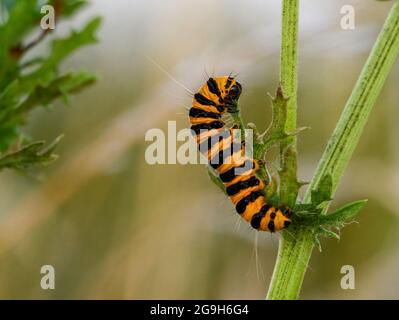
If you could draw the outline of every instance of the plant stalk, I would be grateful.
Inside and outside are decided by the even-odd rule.
[[[326,174],[331,174],[334,193],[357,144],[365,125],[393,65],[399,53],[399,0],[396,0],[385,22],[381,32],[355,85],[319,163],[318,167],[304,197],[304,203],[310,203],[311,190],[316,189],[322,177]],[[295,225],[290,231],[291,236],[284,232],[280,241],[278,256],[267,299],[298,299],[303,280],[313,248],[313,230]],[[284,6],[294,7],[293,1],[284,0]],[[294,41],[289,37],[283,37],[281,41]],[[283,10],[283,29],[290,25],[284,23],[284,8]],[[282,50],[291,45],[282,43]],[[329,206],[326,206],[323,213],[327,212]],[[286,65],[282,70],[288,70]],[[283,31],[283,35],[288,31]]]
[[[297,67],[297,49],[298,27],[298,12],[299,0],[283,0],[282,5],[282,25],[280,63],[280,84],[284,95],[289,99],[287,103],[287,116],[285,128],[285,132],[292,132],[296,130],[297,114],[297,88],[298,84]],[[291,136],[281,141],[280,146],[280,167],[283,168],[289,165],[291,173],[290,175],[280,175],[280,196],[282,204],[292,207],[295,205],[297,194],[291,187],[291,183],[290,179],[294,178],[296,181],[297,155],[296,144],[297,146],[296,136]]]

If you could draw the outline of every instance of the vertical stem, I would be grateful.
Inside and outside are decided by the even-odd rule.
[[[289,98],[287,105],[287,120],[285,129],[288,132],[296,130],[297,110],[297,88],[298,84],[297,65],[298,24],[299,8],[299,0],[282,0],[282,28],[281,41],[280,64],[280,80],[284,95]],[[280,239],[278,256],[268,294],[266,299],[274,299],[276,289],[280,288],[281,282],[289,279],[287,274],[286,265],[281,264],[282,261],[289,261],[291,266],[299,258],[292,254],[291,250],[288,250],[291,243],[289,239],[285,239],[287,235],[283,232]],[[296,136],[292,136],[280,142],[280,166],[283,167],[289,165],[293,175],[296,179],[297,158],[296,145]],[[293,208],[297,195],[288,185],[293,181],[284,181],[284,177],[280,175],[280,194],[281,202]],[[286,259],[282,259],[285,255]],[[286,277],[282,277],[285,273]]]
[[[370,55],[363,69],[325,150],[318,167],[305,196],[304,202],[310,202],[310,190],[316,188],[322,176],[328,173],[332,175],[333,181],[333,191],[335,191],[355,148],[372,109],[380,93],[394,62],[399,54],[399,0],[396,0]],[[268,295],[268,299],[294,299],[298,298],[304,277],[313,247],[312,230],[298,227],[292,230],[293,237],[282,237],[280,244],[277,261]]]
[[[281,41],[280,64],[280,82],[282,89],[284,95],[289,98],[287,105],[287,119],[285,128],[286,132],[291,132],[296,130],[297,114],[297,88],[298,84],[297,67],[297,62],[298,12],[299,0],[283,0],[282,5],[282,28]],[[292,136],[283,140],[280,144],[280,167],[289,170],[291,174],[285,175],[280,175],[280,193],[281,203],[290,207],[295,205],[297,194],[297,189],[293,181],[296,181],[297,161],[296,136]]]
[[[283,0],[282,15],[282,32],[280,60],[280,80],[284,95],[289,97],[287,114],[286,131],[293,131],[296,129],[297,109],[297,88],[298,84],[297,67],[297,48],[298,26],[298,5],[299,0]],[[291,145],[296,146],[296,137],[292,136],[284,140],[283,144],[286,146]]]

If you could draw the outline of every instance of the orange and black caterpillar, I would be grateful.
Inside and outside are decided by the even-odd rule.
[[[220,180],[225,184],[226,192],[235,206],[237,212],[257,230],[274,232],[284,229],[290,225],[291,210],[287,208],[276,208],[267,204],[264,191],[265,183],[256,174],[260,167],[262,161],[249,158],[245,156],[244,143],[235,143],[233,133],[233,128],[227,129],[221,115],[226,112],[231,113],[237,112],[237,102],[242,90],[241,85],[232,77],[224,76],[211,78],[204,84],[194,96],[189,114],[193,134],[199,146],[200,151],[207,156],[210,166],[218,172]],[[240,168],[242,172],[238,174]]]

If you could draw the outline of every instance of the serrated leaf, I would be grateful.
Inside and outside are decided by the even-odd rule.
[[[87,45],[96,43],[97,41],[96,33],[101,23],[101,17],[96,17],[87,23],[83,29],[78,31],[74,31],[67,37],[63,39],[57,39],[52,42],[51,54],[48,58],[45,63],[45,67],[47,67],[59,64],[62,61],[77,49]]]
[[[23,147],[17,151],[8,154],[0,158],[0,169],[8,168],[12,168],[21,170],[33,165],[45,165],[55,160],[57,156],[53,154],[53,152],[62,137],[62,135],[52,142],[49,146],[45,146],[45,141],[37,141]]]
[[[19,107],[17,111],[20,113],[28,111],[32,109],[33,107],[41,105],[46,106],[56,99],[67,95],[73,93],[75,93],[90,85],[96,81],[96,76],[89,73],[83,72],[77,73],[69,73],[58,78],[54,80],[46,86],[39,85],[35,87],[33,91],[30,95]]]
[[[19,105],[15,106],[15,102],[10,99],[7,103],[6,99],[0,99],[0,132],[2,128],[7,128],[7,132],[12,133],[17,133],[17,127],[22,125],[25,119],[26,113],[38,106],[47,106],[58,98],[66,97],[70,94],[75,93],[90,85],[95,82],[96,78],[94,75],[84,72],[71,73],[72,72],[57,78],[46,86],[38,84],[27,98]],[[10,146],[13,142],[11,138],[16,138],[17,135],[0,135],[0,150],[4,150]]]
[[[22,1],[8,2],[7,7],[9,14],[8,18],[7,23],[0,27],[0,37],[2,45],[3,50],[8,48],[21,42],[21,38],[22,39],[31,31],[36,27],[38,29],[38,23],[36,23],[40,21],[41,16],[39,4],[36,0],[20,0]]]
[[[101,22],[101,18],[97,17],[92,20],[80,31],[73,31],[67,38],[53,40],[51,47],[51,52],[49,56],[44,59],[40,67],[33,72],[21,78],[21,90],[25,92],[30,92],[38,83],[45,86],[56,78],[59,64],[76,50],[86,45],[97,43],[96,32]]]
[[[311,201],[314,206],[317,207],[322,204],[328,201],[331,201],[332,193],[332,178],[331,174],[326,174],[321,178],[319,183],[317,189],[313,190],[311,190]]]
[[[284,96],[281,86],[279,86],[276,92],[276,97],[271,97],[272,105],[272,120],[270,126],[267,130],[262,136],[263,144],[264,144],[263,149],[266,150],[270,148],[273,144],[289,136],[287,135],[285,129],[287,118],[287,106],[289,99]]]
[[[22,55],[35,41],[27,41],[26,36],[33,30],[41,32],[40,20],[43,15],[40,11],[40,6],[47,3],[54,6],[57,11],[57,17],[69,17],[78,11],[88,1],[84,0],[51,0],[47,2],[36,0],[1,0],[1,10],[7,10],[6,18],[0,21],[0,154],[1,166],[20,169],[34,163],[44,163],[53,159],[52,146],[45,148],[42,142],[29,143],[23,138],[23,133],[20,129],[25,123],[29,111],[38,106],[49,106],[56,98],[62,98],[66,100],[69,94],[74,93],[94,82],[95,77],[85,72],[78,72],[59,75],[60,64],[76,50],[83,46],[96,42],[95,34],[100,24],[100,18],[95,18],[78,31],[72,32],[69,36],[51,41],[51,47],[47,56],[41,54],[31,57],[27,60],[21,59]],[[21,149],[14,151],[20,145],[25,145]]]
[[[285,139],[292,135],[302,131],[302,129],[298,130],[290,134],[286,132],[286,128],[288,104],[289,98],[284,96],[281,85],[277,88],[276,96],[272,100],[272,121],[270,126],[266,132],[261,136],[262,142],[255,145],[254,150],[255,157],[259,159],[263,159],[266,152],[272,145]],[[298,191],[305,183],[297,180],[296,174],[297,170],[296,155],[295,147],[289,146],[281,153],[282,161],[282,167],[279,171],[280,181],[280,197],[282,204],[291,207],[295,206]]]
[[[363,207],[366,204],[367,200],[359,200],[350,203],[338,209],[332,213],[325,215],[318,214],[313,212],[301,213],[295,212],[295,219],[297,219],[297,223],[311,227],[315,227],[318,228],[322,226],[325,228],[341,228],[347,222],[355,217]]]
[[[297,172],[296,152],[293,147],[289,146],[285,151],[282,156],[283,156],[282,163],[282,167],[279,171],[280,181],[280,196],[284,205],[288,205],[290,207],[295,207],[296,199],[299,189],[307,183],[297,180],[296,172]]]
[[[346,222],[352,219],[357,215],[367,202],[369,200],[360,200],[349,203],[330,214],[324,215],[319,216],[319,221],[320,225],[327,227],[340,227]]]

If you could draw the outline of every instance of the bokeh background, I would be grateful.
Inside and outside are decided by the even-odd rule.
[[[59,102],[52,110],[37,110],[31,117],[27,131],[36,137],[48,140],[62,133],[66,134],[58,150],[59,160],[51,166],[24,174],[8,171],[0,173],[0,298],[117,299],[189,299],[261,299],[265,296],[275,261],[279,236],[261,233],[258,239],[258,272],[254,251],[255,232],[244,223],[240,223],[232,205],[209,179],[203,165],[148,165],[143,155],[149,143],[144,141],[145,132],[151,128],[167,129],[167,120],[176,120],[180,129],[188,126],[187,111],[191,101],[190,95],[144,56],[149,56],[187,87],[195,91],[208,75],[222,75],[235,72],[244,89],[240,102],[245,120],[265,129],[270,121],[270,103],[266,93],[273,93],[278,83],[280,32],[280,1],[215,1],[211,0],[167,1],[95,0],[74,19],[57,24],[56,35],[64,35],[71,27],[83,25],[89,16],[101,15],[104,19],[97,45],[82,49],[65,63],[64,69],[83,67],[96,72],[102,78],[97,84],[73,98],[68,107]],[[333,203],[333,208],[356,199],[368,198],[369,202],[358,218],[358,222],[343,229],[340,241],[322,240],[323,252],[314,251],[304,283],[301,299],[394,299],[399,297],[399,214],[397,203],[399,192],[398,104],[399,63],[396,63],[374,110]],[[312,127],[299,137],[299,177],[309,180],[392,3],[369,0],[302,1],[300,12],[299,75],[299,125]],[[45,291],[40,288],[40,267],[46,264],[54,265],[56,272],[56,289]],[[348,3],[356,8],[356,29],[347,31],[340,29],[341,7]],[[356,272],[356,290],[341,290],[341,265],[354,265]],[[44,44],[36,50],[46,50]]]

